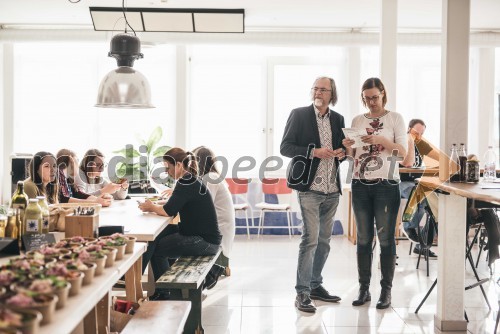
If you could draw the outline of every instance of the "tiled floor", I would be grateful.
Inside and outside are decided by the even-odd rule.
[[[374,264],[371,285],[372,303],[361,307],[354,307],[350,304],[357,294],[356,248],[343,236],[332,237],[331,252],[323,274],[325,287],[342,298],[340,304],[331,304],[317,301],[318,311],[313,315],[300,312],[294,309],[296,264],[300,237],[296,236],[291,239],[286,236],[266,236],[258,238],[254,236],[249,240],[244,236],[238,235],[235,241],[231,263],[231,276],[222,278],[212,290],[206,292],[207,296],[203,303],[203,323],[206,334],[231,333],[251,334],[270,333],[286,334],[291,333],[311,334],[320,333],[362,334],[373,333],[434,333],[433,319],[436,309],[436,295],[434,291],[418,314],[413,313],[435,278],[437,270],[437,261],[430,260],[430,277],[426,277],[425,262],[416,270],[417,255],[408,255],[409,241],[400,241],[398,248],[399,257],[392,292],[392,307],[386,310],[376,310],[375,305],[380,292],[380,271],[376,270],[378,261]],[[484,285],[493,309],[489,311],[478,287],[466,292],[466,310],[470,321],[468,325],[469,332],[480,334],[493,332],[498,308],[498,299],[495,281],[499,278],[500,266],[498,271],[493,275],[492,281]],[[490,276],[483,256],[478,269],[481,278]],[[469,265],[467,266],[466,283],[473,283],[474,279]]]

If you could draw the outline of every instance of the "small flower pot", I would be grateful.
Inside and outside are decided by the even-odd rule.
[[[9,308],[16,311],[21,312],[25,310],[32,310],[40,312],[42,316],[42,319],[40,325],[44,325],[52,322],[58,300],[57,295],[39,295],[39,300],[31,306],[21,307],[23,308],[10,305],[9,304]]]
[[[103,248],[103,249],[108,251],[105,266],[106,268],[111,267],[114,265],[117,253],[117,249],[116,248],[108,247]]]
[[[127,236],[127,241],[125,250],[125,254],[128,254],[133,253],[134,247],[137,240],[137,238],[133,236]]]
[[[54,290],[55,295],[56,294],[58,298],[58,303],[57,301],[56,308],[57,310],[63,308],[66,304],[69,294],[71,287],[71,283],[67,282],[65,286],[64,287],[56,288]]]
[[[95,275],[95,272],[97,267],[96,263],[88,262],[83,263],[86,265],[88,269],[82,271],[84,274],[85,275],[83,279],[82,284],[83,286],[87,285],[91,283]]]
[[[22,318],[22,325],[15,328],[19,330],[24,334],[37,334],[39,331],[40,323],[42,319],[42,315],[39,311],[31,310],[23,309],[25,310],[19,310],[15,312],[21,314]]]
[[[80,292],[83,281],[84,275],[85,277],[84,273],[74,270],[76,271],[72,271],[73,273],[73,277],[68,277],[67,275],[66,279],[71,285],[71,287],[69,291],[69,297],[74,296],[78,294]]]
[[[123,259],[125,253],[126,245],[125,243],[124,245],[116,246],[110,246],[117,250],[116,257],[115,261],[116,260],[118,261]]]
[[[105,255],[101,258],[94,258],[89,259],[89,262],[92,262],[96,264],[96,268],[95,271],[94,276],[98,276],[102,274],[107,260],[107,255]]]

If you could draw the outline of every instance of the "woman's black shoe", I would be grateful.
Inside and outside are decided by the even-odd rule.
[[[370,293],[368,289],[360,289],[359,291],[358,298],[352,302],[352,305],[355,306],[360,306],[365,304],[366,302],[371,301],[371,297]]]

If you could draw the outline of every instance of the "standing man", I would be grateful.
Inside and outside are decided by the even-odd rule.
[[[300,206],[303,222],[303,229],[299,251],[297,274],[295,289],[297,293],[295,305],[298,310],[313,313],[317,310],[310,299],[320,300],[328,302],[338,302],[342,299],[331,294],[322,286],[323,280],[321,273],[330,251],[330,239],[332,234],[333,220],[338,204],[341,191],[340,180],[338,173],[339,160],[345,158],[345,151],[341,141],[345,138],[341,129],[345,127],[343,116],[330,109],[329,105],[334,106],[338,100],[334,79],[327,77],[319,77],[315,81],[311,90],[312,105],[292,110],[287,122],[280,148],[281,155],[292,158],[288,171],[288,186],[298,191],[298,201]]]

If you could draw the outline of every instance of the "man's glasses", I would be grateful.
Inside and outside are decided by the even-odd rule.
[[[378,100],[381,94],[376,95],[371,97],[363,97],[363,100],[365,103],[374,102],[376,103]]]
[[[315,93],[318,92],[322,94],[329,92],[331,92],[331,90],[322,88],[312,87],[311,90],[312,91]]]

